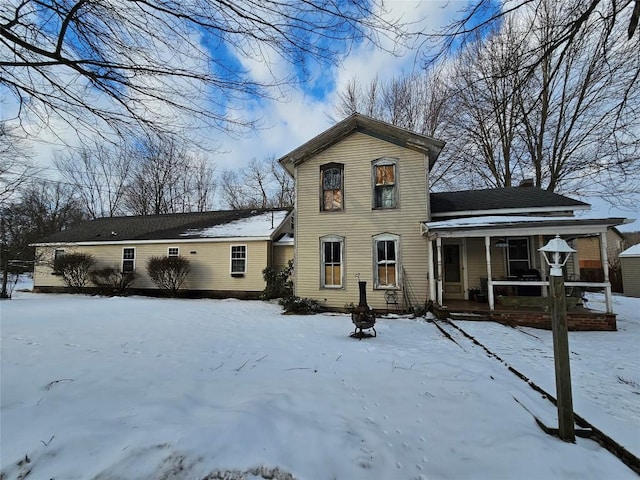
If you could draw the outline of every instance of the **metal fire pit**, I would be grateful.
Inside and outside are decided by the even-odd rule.
[[[374,327],[376,321],[375,314],[368,306],[366,298],[366,282],[362,281],[359,281],[359,304],[352,313],[352,321],[355,326],[355,331],[349,335],[353,338],[357,338],[360,340],[363,338],[376,337],[377,333]],[[366,330],[373,330],[373,334],[364,331]]]

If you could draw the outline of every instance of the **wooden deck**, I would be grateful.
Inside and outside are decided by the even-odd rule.
[[[445,300],[442,306],[434,305],[434,313],[441,318],[447,317],[453,319],[481,321],[493,321],[512,326],[526,326],[545,329],[551,329],[551,320],[550,313],[541,308],[533,307],[513,307],[501,305],[496,305],[496,309],[491,312],[488,303],[460,300]],[[583,306],[577,306],[567,312],[567,321],[569,330],[576,331],[616,331],[616,315],[588,309]]]

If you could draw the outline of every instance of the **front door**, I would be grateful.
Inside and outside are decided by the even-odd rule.
[[[461,244],[456,243],[454,244],[443,244],[442,249],[443,260],[444,296],[445,299],[464,299],[463,277],[462,266],[462,251]]]

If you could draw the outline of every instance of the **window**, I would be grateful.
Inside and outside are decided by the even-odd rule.
[[[131,272],[135,272],[135,248],[123,248],[123,255],[122,270],[124,273]]]
[[[343,210],[343,165],[333,163],[331,164],[323,165],[321,168],[321,196],[321,211],[339,211]]]
[[[231,248],[231,275],[237,274],[237,275],[246,273],[246,245],[232,245]]]
[[[377,209],[395,208],[397,205],[396,172],[396,160],[384,158],[373,162],[373,207]]]
[[[322,265],[321,278],[321,285],[325,288],[341,288],[343,283],[343,252],[344,238],[336,236],[329,236],[321,239],[321,261]]]
[[[169,247],[168,250],[168,257],[175,257],[179,256],[179,247]]]
[[[386,234],[374,238],[375,284],[375,288],[397,288],[399,284],[398,279],[398,236]]]
[[[507,255],[508,273],[511,276],[520,276],[527,270],[530,268],[529,255],[529,243],[527,238],[510,238],[508,241]]]
[[[53,270],[52,274],[55,275],[59,275],[60,273],[57,269],[59,259],[63,257],[65,253],[65,249],[56,249],[54,250],[53,261]]]

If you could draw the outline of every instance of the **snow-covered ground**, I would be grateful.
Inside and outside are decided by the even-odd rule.
[[[348,315],[282,316],[277,305],[256,301],[155,299],[139,297],[111,298],[14,292],[13,300],[1,302],[1,478],[6,479],[286,479],[541,479],[613,479],[638,478],[631,470],[595,442],[581,438],[571,445],[543,433],[517,399],[533,411],[554,411],[553,406],[484,351],[460,337],[458,345],[443,336],[433,323],[408,319],[379,319],[378,337],[359,341],[349,338],[352,326]],[[575,408],[593,424],[637,448],[640,360],[632,351],[640,336],[640,300],[616,297],[616,307],[622,309],[618,332],[570,334]],[[540,330],[513,329],[489,323],[459,322],[497,353],[554,393],[550,335]]]
[[[574,411],[629,450],[636,456],[640,457],[640,299],[614,295],[614,310],[617,314],[617,332],[569,332],[570,365]],[[519,327],[509,328],[495,323],[462,321],[455,321],[457,325],[549,393],[555,395],[554,361],[552,335],[550,331]],[[600,294],[588,294],[588,307],[594,309],[604,311],[604,296]]]

